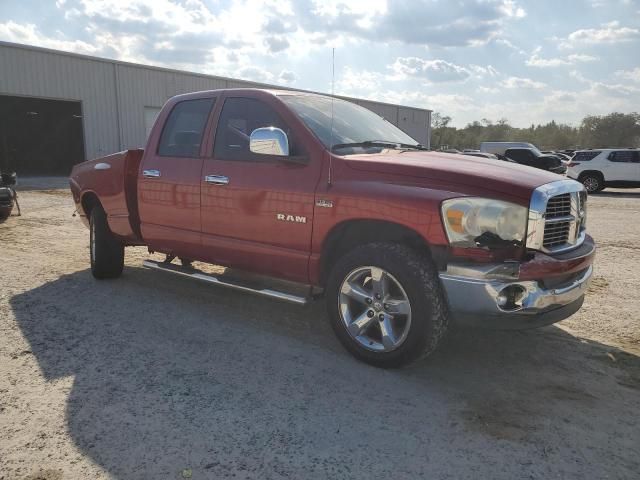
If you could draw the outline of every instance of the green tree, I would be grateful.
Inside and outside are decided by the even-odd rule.
[[[626,114],[616,112],[603,116],[588,116],[583,119],[580,128],[580,140],[583,145],[592,148],[615,147],[631,147],[640,145],[640,114],[636,113]]]
[[[615,112],[604,116],[588,116],[583,119],[579,128],[569,125],[557,123],[553,120],[543,125],[532,125],[526,128],[516,128],[511,126],[505,118],[501,119],[496,122],[486,118],[469,123],[463,128],[450,127],[451,117],[437,113],[433,113],[432,147],[436,149],[446,145],[453,148],[478,148],[483,141],[514,141],[529,142],[544,150],[576,148],[629,147],[640,147],[640,114],[636,113],[624,114]]]
[[[450,116],[446,116],[442,115],[438,112],[434,112],[432,115],[432,148],[440,148],[440,146],[445,145],[446,139],[448,135],[447,130],[455,130],[448,127],[448,125],[452,120]]]

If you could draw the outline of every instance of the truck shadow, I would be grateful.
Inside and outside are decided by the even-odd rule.
[[[528,475],[547,471],[540,466],[562,461],[595,477],[623,477],[639,470],[633,450],[640,442],[637,426],[640,358],[616,349],[576,338],[555,327],[523,332],[490,332],[462,330],[453,333],[442,350],[428,360],[403,370],[384,371],[359,363],[341,349],[326,322],[323,303],[303,308],[222,290],[136,268],[127,268],[119,281],[95,282],[88,271],[75,272],[10,299],[11,308],[46,380],[75,376],[66,411],[69,434],[79,449],[115,478],[179,478],[182,468],[191,468],[194,478],[345,478],[414,478],[426,472],[446,472],[452,465],[474,469],[478,478],[495,477],[495,465],[506,462]],[[595,431],[598,445],[588,438]]]

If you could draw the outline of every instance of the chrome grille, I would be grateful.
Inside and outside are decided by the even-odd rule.
[[[549,198],[545,214],[545,225],[543,242],[543,246],[549,250],[568,243],[568,239],[572,229],[572,224],[576,221],[572,214],[573,193],[565,193]]]
[[[546,213],[546,219],[561,217],[571,215],[571,193],[566,193],[550,198],[547,204]]]
[[[583,202],[587,198],[582,196],[581,192],[572,192],[553,196],[548,199],[545,214],[545,222],[543,242],[543,247],[550,251],[574,245],[581,231],[582,216],[578,213],[584,208],[582,206]]]
[[[561,252],[577,247],[584,241],[586,214],[586,193],[582,185],[572,180],[561,180],[538,187],[533,193],[529,212],[529,220],[527,234],[527,247],[549,253]]]
[[[547,223],[545,227],[543,245],[546,248],[552,248],[567,243],[571,228],[571,221],[564,221],[562,222]]]

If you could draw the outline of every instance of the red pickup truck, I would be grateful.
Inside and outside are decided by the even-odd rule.
[[[450,321],[503,328],[526,328],[553,323],[571,315],[581,307],[591,273],[596,246],[586,231],[586,194],[581,183],[538,169],[505,162],[432,152],[375,113],[349,102],[319,95],[287,91],[232,89],[183,94],[169,100],[160,113],[144,150],[130,150],[79,164],[72,171],[70,183],[77,210],[90,231],[90,254],[92,274],[98,279],[118,277],[123,271],[125,245],[146,245],[150,251],[166,254],[166,261],[145,261],[144,266],[297,303],[324,295],[332,327],[343,345],[358,358],[381,367],[398,367],[433,352],[445,335]],[[250,277],[207,274],[194,266],[193,261],[216,264],[251,273]]]

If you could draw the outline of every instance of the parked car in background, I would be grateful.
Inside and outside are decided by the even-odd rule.
[[[514,148],[537,148],[533,144],[524,142],[482,142],[480,146],[480,151],[483,152],[499,155],[504,155],[507,149]]]
[[[607,187],[628,188],[640,187],[640,149],[599,149],[597,150],[584,150],[576,151],[568,167],[567,175],[571,178],[578,180],[583,184],[588,192],[593,193],[598,192]]]
[[[505,151],[504,156],[517,163],[564,175],[567,170],[567,165],[558,157],[554,155],[545,155],[533,146],[532,148],[510,148]]]
[[[542,151],[541,153],[545,154],[546,155],[550,155],[555,156],[559,158],[564,162],[568,162],[571,160],[571,156],[559,151]]]
[[[17,181],[16,173],[8,174],[4,174],[0,172],[0,222],[2,222],[8,218],[11,214],[15,203],[18,210],[18,215],[20,215],[20,209],[15,188]]]

